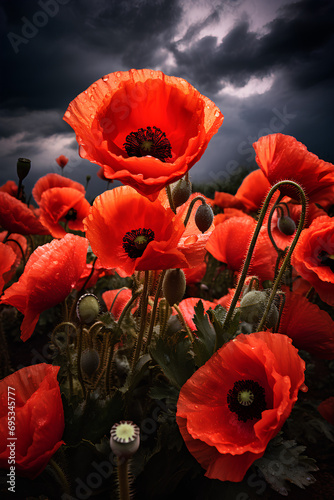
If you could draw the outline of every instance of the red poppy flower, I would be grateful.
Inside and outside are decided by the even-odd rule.
[[[292,264],[298,273],[312,285],[322,300],[332,306],[334,306],[334,220],[326,215],[315,219],[309,228],[304,229],[302,232],[291,259]]]
[[[181,389],[178,402],[176,419],[187,448],[206,471],[206,477],[237,482],[242,480],[247,470],[253,462],[264,454],[268,442],[278,433],[297,399],[299,389],[303,388],[305,364],[287,336],[265,332],[260,332],[247,335],[241,334],[226,344],[213,355],[206,364],[199,368]]]
[[[32,191],[33,196],[36,202],[40,204],[43,193],[48,190],[57,187],[59,188],[64,187],[75,189],[81,193],[85,194],[85,189],[83,185],[77,182],[65,177],[55,173],[50,173],[40,178],[36,183]]]
[[[0,226],[10,232],[22,234],[49,234],[48,230],[46,229],[35,215],[33,211],[25,205],[22,201],[18,200],[6,192],[0,192]]]
[[[192,237],[188,237],[181,216],[174,214],[171,209],[164,207],[159,200],[152,202],[138,194],[135,190],[127,186],[122,186],[106,192],[96,198],[88,216],[84,221],[86,229],[86,235],[90,242],[93,251],[99,258],[105,267],[121,269],[124,276],[130,276],[136,270],[156,270],[196,266],[204,256],[206,239],[199,230]]]
[[[14,197],[17,196],[18,187],[15,181],[9,180],[4,184],[5,185],[0,186],[0,192],[5,192],[9,194]]]
[[[26,265],[25,269],[18,282],[9,287],[1,298],[0,303],[10,304],[25,315],[21,326],[21,338],[25,342],[32,334],[41,312],[54,306],[64,300],[74,287],[86,265],[86,258],[88,243],[87,239],[67,233],[63,239],[53,241],[37,248],[30,257]]]
[[[239,271],[243,264],[256,223],[252,217],[245,215],[242,217],[233,217],[220,224],[215,228],[210,237],[206,246],[207,251],[220,261],[226,263],[229,268],[235,271]],[[273,279],[275,264],[277,256],[271,243],[265,227],[260,232],[255,248],[248,273],[258,276],[263,281],[269,279]]]
[[[213,204],[223,209],[227,208],[231,208],[235,209],[242,210],[244,207],[241,201],[237,199],[236,199],[235,195],[228,193],[223,192],[219,192],[215,191],[214,199]]]
[[[0,294],[1,294],[4,286],[9,280],[12,274],[10,272],[15,263],[16,259],[16,254],[10,246],[6,244],[0,243]]]
[[[207,267],[205,262],[203,262],[197,266],[190,268],[184,268],[183,271],[185,275],[186,279],[186,285],[190,285],[201,282],[206,272]]]
[[[64,116],[64,120],[75,130],[78,143],[80,156],[103,167],[105,177],[109,179],[117,179],[133,187],[140,193],[154,200],[163,187],[179,179],[200,159],[213,135],[217,132],[223,120],[223,116],[214,103],[200,93],[185,80],[165,75],[161,72],[145,69],[111,73],[98,80],[71,102]]]
[[[132,292],[130,289],[124,288],[122,289],[116,289],[107,291],[102,294],[102,298],[106,304],[107,308],[113,315],[116,321],[118,320],[126,304],[128,303],[132,296]]]
[[[234,208],[225,208],[223,213],[220,213],[214,216],[214,222],[215,226],[224,222],[229,219],[233,217],[245,217],[245,212],[242,211]]]
[[[305,350],[320,358],[327,359],[334,359],[334,322],[328,313],[321,309],[315,304],[309,302],[306,298],[299,294],[293,293],[286,289],[285,292],[285,302],[282,315],[280,321],[278,331],[290,337],[297,348]]]
[[[40,219],[42,223],[49,231],[53,237],[58,238],[65,236],[67,227],[72,230],[80,231],[84,231],[83,220],[89,213],[90,205],[81,191],[68,187],[54,187],[43,192],[40,202]],[[62,222],[65,226],[65,229],[61,224]]]
[[[326,420],[332,425],[334,426],[334,397],[330,397],[323,401],[322,401],[318,407],[318,410],[322,417]]]
[[[0,467],[6,469],[15,463],[15,468],[18,474],[23,475],[33,479],[41,473],[53,455],[64,442],[62,438],[64,427],[64,415],[60,391],[57,376],[60,367],[43,363],[23,368],[0,381]],[[9,420],[12,415],[7,413],[11,407],[15,416],[15,441],[7,440]],[[11,443],[15,443],[15,461],[10,462]],[[9,402],[15,402],[15,406],[9,406]]]
[[[323,190],[334,184],[334,165],[319,159],[316,155],[308,151],[306,147],[291,136],[284,135],[279,133],[261,137],[258,141],[253,144],[256,154],[256,160],[271,185],[283,180],[291,180],[296,182],[301,185],[310,201],[315,202],[321,199]],[[284,186],[279,190],[284,194],[293,198],[299,200],[298,192],[293,188],[288,186]]]
[[[237,191],[235,196],[236,200],[239,200],[248,211],[252,211],[257,212],[261,206],[265,198],[268,193],[271,186],[268,180],[261,170],[259,169],[252,172],[245,177]]]
[[[63,168],[67,165],[68,161],[69,161],[67,157],[63,155],[60,155],[57,159],[56,157],[56,161],[61,168]]]

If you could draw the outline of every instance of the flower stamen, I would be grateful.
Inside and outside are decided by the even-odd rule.
[[[70,209],[67,213],[64,218],[68,221],[75,221],[77,218],[77,210],[73,208],[70,208]]]
[[[132,132],[126,137],[126,141],[123,145],[129,157],[135,156],[138,157],[146,156],[150,155],[164,162],[165,162],[167,158],[171,158],[171,146],[170,142],[167,138],[165,133],[158,128],[154,126],[153,127],[141,128],[136,132]]]
[[[150,229],[141,228],[127,232],[123,238],[123,248],[130,258],[137,258],[142,256],[149,242],[153,240],[155,236],[153,231]]]
[[[237,414],[239,420],[245,422],[248,420],[256,419],[260,419],[262,413],[267,407],[265,397],[265,390],[256,382],[252,380],[240,380],[235,382],[233,388],[228,391],[227,398],[228,407],[233,412]]]

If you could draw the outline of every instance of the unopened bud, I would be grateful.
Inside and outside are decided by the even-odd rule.
[[[287,216],[283,216],[278,219],[277,226],[280,231],[284,234],[288,236],[289,236],[293,235],[296,229],[296,225],[292,218],[291,218]]]
[[[79,319],[82,323],[88,324],[93,322],[97,317],[99,313],[100,307],[99,302],[97,298],[94,294],[88,294],[90,293],[84,295],[78,300],[76,308],[76,312]]]
[[[170,306],[172,306],[176,303],[180,302],[185,292],[186,288],[186,280],[184,272],[180,269],[171,269],[166,272],[163,282],[162,288],[164,297],[166,298]]]
[[[211,208],[208,204],[201,204],[197,209],[195,216],[195,222],[199,230],[203,233],[209,229],[213,221],[214,216],[213,212]]]
[[[111,430],[110,445],[111,449],[116,456],[126,459],[130,458],[138,449],[140,444],[140,430],[137,425],[130,421],[121,421],[121,422],[114,424]]]
[[[95,373],[98,368],[100,360],[100,358],[98,352],[94,349],[86,349],[86,350],[82,352],[80,360],[80,366],[82,371],[89,377],[90,377]]]
[[[31,166],[31,160],[29,159],[23,158],[19,158],[17,162],[17,174],[20,181],[24,180],[25,178],[28,174],[30,170]]]
[[[267,295],[265,292],[252,290],[244,295],[240,302],[240,315],[241,321],[245,321],[252,324],[257,324],[260,320],[262,316],[266,306],[267,300]]]
[[[184,204],[189,198],[191,194],[192,190],[192,186],[189,180],[187,180],[183,178],[181,178],[173,189],[172,194],[173,203],[175,207],[176,208]]]

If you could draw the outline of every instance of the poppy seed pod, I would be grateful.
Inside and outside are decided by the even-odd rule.
[[[88,294],[83,295],[78,301],[76,308],[76,312],[79,319],[82,323],[88,324],[93,322],[97,317],[99,313],[100,306],[97,297],[93,294]]]
[[[130,421],[121,421],[121,422],[114,424],[111,430],[110,445],[111,449],[116,456],[126,459],[130,458],[138,449],[140,444],[140,430],[137,425]]]
[[[241,320],[253,324],[255,324],[259,322],[265,309],[267,301],[267,295],[265,292],[252,290],[244,295],[240,302],[240,308]]]
[[[296,225],[293,219],[287,216],[283,216],[278,219],[277,225],[279,230],[284,234],[288,236],[289,236],[293,235],[296,229]]]
[[[184,204],[189,198],[191,194],[192,190],[192,186],[189,180],[184,179],[186,178],[181,178],[173,189],[172,192],[172,197],[175,208],[176,208]]]
[[[89,377],[91,377],[96,371],[99,365],[100,359],[98,352],[94,349],[86,349],[86,350],[82,352],[80,360],[80,366],[82,371]]]
[[[198,207],[198,208],[195,215],[195,222],[199,230],[203,233],[209,229],[213,221],[214,216],[213,212],[211,208],[208,204],[203,204]]]
[[[186,286],[186,280],[184,272],[180,269],[171,269],[166,272],[163,282],[162,288],[164,297],[166,298],[170,306],[172,306],[176,303],[180,302],[185,292]]]
[[[17,162],[17,174],[20,181],[24,180],[25,178],[28,174],[30,170],[31,166],[31,160],[29,159],[23,158],[19,158]]]

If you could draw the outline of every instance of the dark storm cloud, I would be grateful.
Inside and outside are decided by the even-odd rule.
[[[334,3],[330,0],[305,0],[282,7],[280,16],[266,26],[268,33],[260,35],[256,31],[251,31],[249,22],[245,20],[238,22],[230,32],[219,42],[217,37],[207,36],[200,39],[186,49],[179,49],[178,43],[171,44],[171,49],[175,57],[177,67],[180,72],[191,75],[193,79],[200,82],[209,92],[218,92],[227,82],[241,88],[254,76],[261,78],[283,68],[290,72],[294,85],[301,87],[313,85],[324,79],[334,78],[334,71],[332,57],[334,46]]]

